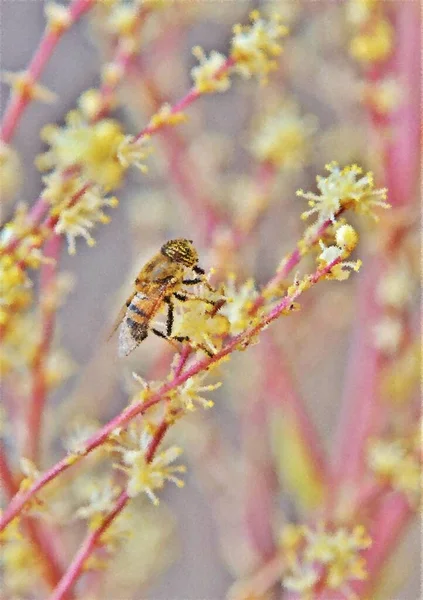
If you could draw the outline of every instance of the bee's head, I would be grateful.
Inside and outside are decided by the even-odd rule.
[[[161,248],[161,253],[174,262],[180,263],[189,268],[194,267],[198,262],[198,255],[193,245],[191,240],[181,238],[168,241]]]

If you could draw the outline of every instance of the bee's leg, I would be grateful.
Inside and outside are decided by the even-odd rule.
[[[195,279],[191,279],[183,280],[182,283],[186,285],[193,285],[201,283],[204,283],[204,279],[200,278],[193,278]]]
[[[166,322],[166,333],[167,337],[171,337],[172,336],[172,332],[174,319],[174,307],[172,301],[170,297],[166,297],[165,300],[168,306],[168,310]]]
[[[168,340],[168,338],[164,333],[159,330],[155,328],[152,328],[151,331],[156,335],[159,337],[163,338],[167,340]]]
[[[187,293],[183,294],[179,293],[180,292],[175,292],[173,295],[174,297],[183,302],[189,300],[189,299],[198,300],[206,303],[212,306],[216,306],[217,305],[219,309],[222,305],[222,301],[221,299],[216,301],[201,297],[194,294]]]
[[[198,266],[194,266],[192,270],[198,274],[203,275],[205,274],[204,268],[203,270],[202,268]]]

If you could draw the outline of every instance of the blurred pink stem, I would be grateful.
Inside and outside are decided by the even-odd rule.
[[[358,480],[362,474],[365,446],[365,442],[370,434],[374,429],[375,419],[379,406],[377,385],[378,381],[377,376],[379,364],[379,355],[372,341],[372,327],[375,323],[379,311],[374,299],[374,285],[380,271],[379,261],[374,258],[372,263],[368,262],[359,283],[358,298],[358,306],[349,356],[341,406],[341,412],[335,444],[332,456],[333,464],[332,481],[334,485],[346,481],[350,482]]]
[[[26,72],[31,83],[35,83],[40,77],[57,44],[60,40],[66,29],[51,30],[47,27],[43,37],[28,67]],[[27,93],[17,94],[13,93],[5,110],[0,131],[0,139],[7,143],[10,142],[15,130],[22,115],[31,100],[31,96]],[[82,15],[90,9],[96,0],[74,0],[69,7],[69,11],[71,16],[72,24],[76,22]]]
[[[55,234],[46,242],[44,256],[53,262],[44,264],[41,271],[40,294],[41,318],[41,339],[33,362],[32,379],[32,396],[28,414],[27,429],[27,444],[25,456],[37,464],[39,459],[42,419],[48,391],[46,381],[46,368],[54,333],[56,311],[54,305],[55,284],[57,272],[57,267],[61,246],[62,237]]]

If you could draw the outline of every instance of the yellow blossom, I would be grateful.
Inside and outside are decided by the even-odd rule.
[[[187,119],[186,115],[182,112],[177,112],[173,113],[169,104],[165,104],[160,107],[159,111],[150,119],[149,126],[156,128],[162,127],[166,125],[176,125],[186,121]]]
[[[355,261],[345,261],[344,258],[348,257],[358,239],[357,235],[352,227],[346,225],[340,228],[346,227],[351,228],[340,232],[342,233],[336,237],[336,242],[340,241],[340,245],[326,246],[321,239],[319,241],[322,251],[317,260],[318,264],[321,269],[340,259],[342,260],[334,265],[326,276],[327,279],[336,279],[340,281],[348,280],[351,270],[358,271],[362,264],[361,260]]]
[[[301,594],[301,598],[306,598],[311,600],[313,589],[319,579],[319,575],[313,567],[308,565],[296,564],[292,569],[288,575],[284,576],[282,581],[283,587],[292,592]]]
[[[95,119],[101,111],[103,107],[103,101],[102,96],[100,90],[92,88],[82,93],[78,99],[78,107],[81,112],[82,116],[89,122]]]
[[[36,164],[40,170],[66,170],[72,167],[78,167],[85,180],[102,187],[107,192],[121,185],[126,168],[120,161],[118,157],[118,150],[125,136],[119,123],[111,119],[103,119],[93,124],[88,123],[79,111],[71,111],[67,116],[65,126],[61,128],[51,125],[44,127],[41,133],[42,138],[51,145],[49,151],[37,157]]]
[[[206,373],[202,373],[193,376],[177,388],[169,393],[168,396],[171,400],[170,406],[172,410],[178,410],[181,408],[190,411],[194,411],[196,407],[196,403],[200,404],[205,408],[210,408],[214,406],[214,402],[205,398],[201,394],[205,391],[213,391],[221,386],[221,382],[207,385],[202,385],[204,380],[208,374]]]
[[[297,169],[303,167],[308,161],[311,138],[316,129],[316,118],[311,115],[301,116],[298,107],[295,103],[286,102],[275,115],[267,116],[259,132],[252,143],[252,152],[260,161],[269,162],[280,168]]]
[[[215,308],[205,300],[194,297],[190,299],[173,304],[175,309],[172,331],[172,337],[188,338],[188,340],[193,346],[204,349],[206,352],[214,354],[221,345],[223,339],[229,332],[229,324],[227,318],[218,312],[215,312]]]
[[[9,72],[5,72],[2,74],[2,78],[6,83],[10,85],[13,92],[21,96],[30,100],[38,100],[42,102],[51,103],[55,102],[57,98],[56,94],[52,92],[44,86],[38,83],[33,81],[32,77],[25,71],[21,71],[16,73]]]
[[[85,238],[89,246],[95,245],[95,241],[88,231],[98,222],[108,223],[110,219],[103,211],[104,206],[116,207],[118,203],[117,198],[104,198],[99,187],[88,189],[79,200],[74,204],[68,207],[64,207],[59,213],[58,221],[55,227],[56,234],[65,234],[68,242],[68,250],[70,254],[74,254],[76,250],[75,243],[76,237],[80,236]]]
[[[397,439],[391,440],[375,439],[370,442],[367,454],[367,463],[371,471],[385,482],[389,482],[393,488],[406,494],[410,501],[414,502],[420,493],[421,487],[421,465],[416,453],[410,444],[411,438],[409,439]]]
[[[125,169],[132,165],[136,166],[142,173],[146,173],[148,169],[144,162],[145,158],[151,153],[151,149],[148,144],[150,138],[147,135],[142,137],[142,139],[137,140],[132,136],[125,136],[119,145],[117,152],[117,156],[120,163]]]
[[[367,575],[365,567],[365,562],[360,553],[371,545],[371,540],[363,526],[359,525],[350,530],[343,527],[332,530],[326,530],[322,524],[315,529],[305,525],[302,529],[303,542],[297,549],[297,561],[293,562],[292,566],[283,580],[284,587],[293,591],[300,592],[304,598],[312,598],[313,587],[324,577],[324,583],[328,588],[342,590],[349,581],[366,579]]]
[[[317,214],[319,224],[329,220],[334,221],[341,209],[352,209],[361,214],[369,214],[374,216],[372,211],[376,207],[388,208],[389,206],[386,202],[386,189],[375,189],[373,177],[371,171],[359,178],[363,170],[356,165],[348,166],[341,170],[335,161],[325,166],[331,175],[327,177],[316,176],[317,185],[320,195],[311,192],[297,191],[297,196],[307,199],[311,209],[303,213],[302,218],[306,218],[313,214]]]
[[[191,70],[191,75],[194,82],[195,89],[200,93],[223,92],[230,88],[231,84],[227,69],[223,69],[228,59],[224,55],[213,50],[207,58],[202,48],[198,46],[192,49],[194,56],[198,59],[200,64]]]
[[[351,253],[358,244],[358,235],[355,229],[351,225],[347,224],[344,224],[337,228],[335,236],[336,244],[347,253]]]
[[[394,41],[394,29],[388,20],[383,18],[378,18],[361,33],[355,36],[352,40],[350,46],[350,52],[353,57],[361,63],[366,64],[385,60],[391,55]]]
[[[251,309],[258,294],[253,280],[249,279],[240,286],[236,287],[234,275],[230,275],[224,286],[226,301],[220,310],[219,313],[227,318],[229,322],[231,335],[236,335],[245,330],[254,323],[255,319],[250,313]]]
[[[7,533],[7,538],[2,540],[1,556],[2,570],[2,590],[7,598],[19,598],[28,597],[33,593],[34,587],[34,582],[41,574],[41,563],[39,554],[35,552],[32,546],[24,539],[20,533],[9,533],[14,529],[10,526],[5,530]]]
[[[395,110],[400,106],[403,99],[403,91],[399,82],[399,81],[393,78],[386,78],[380,81],[365,84],[362,89],[362,96],[363,100],[381,115],[387,115]]]
[[[235,25],[233,29],[234,35],[232,40],[230,57],[236,62],[236,70],[245,78],[250,78],[255,74],[265,83],[268,73],[276,68],[277,64],[274,58],[279,56],[283,50],[279,40],[288,33],[287,28],[281,24],[277,15],[267,21],[261,18],[259,12],[255,10],[250,13],[251,25],[244,26]]]
[[[46,3],[44,10],[47,21],[47,26],[50,31],[59,34],[68,29],[72,24],[72,14],[68,7],[51,1]]]
[[[172,463],[181,455],[182,451],[180,448],[173,446],[163,451],[156,454],[150,462],[147,462],[146,457],[148,449],[154,435],[148,428],[143,430],[137,435],[134,441],[133,436],[129,444],[127,438],[124,446],[115,448],[122,453],[122,457],[123,465],[120,464],[116,467],[125,472],[128,478],[127,485],[127,492],[130,497],[134,497],[141,493],[145,493],[156,506],[160,502],[154,491],[163,488],[166,481],[170,481],[174,483],[179,487],[183,487],[184,482],[175,475],[178,473],[186,473],[186,468],[180,465],[172,466]]]
[[[111,479],[107,478],[96,480],[90,480],[83,488],[83,494],[86,504],[77,509],[75,516],[82,519],[88,519],[92,526],[96,524],[100,516],[100,518],[112,510],[120,490],[118,486],[114,484]]]
[[[13,256],[4,255],[0,259],[0,325],[6,325],[11,317],[19,313],[30,305],[32,300],[32,283],[25,271],[16,264]]]
[[[125,3],[127,4],[119,3],[113,7],[107,20],[107,27],[110,32],[118,36],[132,36],[136,29],[138,18],[138,13],[139,9],[136,4]]]

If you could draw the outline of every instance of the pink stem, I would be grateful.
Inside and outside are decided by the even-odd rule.
[[[321,440],[304,404],[303,400],[295,388],[288,369],[284,361],[282,354],[270,334],[263,341],[264,345],[263,350],[265,354],[264,367],[266,375],[266,383],[265,392],[269,407],[278,408],[289,413],[299,437],[304,445],[309,459],[321,484],[325,485],[327,478],[327,470],[326,459]]]
[[[377,376],[380,358],[372,339],[372,327],[376,322],[379,310],[374,298],[374,287],[375,281],[380,271],[380,263],[374,258],[372,264],[368,264],[359,283],[358,307],[347,367],[346,379],[343,389],[343,395],[337,435],[335,441],[335,447],[332,453],[333,465],[333,483],[357,482],[363,473],[364,463],[365,443],[369,436],[375,429],[379,407],[378,381]]]
[[[69,596],[69,592],[81,574],[84,565],[89,556],[94,552],[103,534],[122,511],[128,502],[130,498],[125,490],[120,495],[113,509],[102,522],[101,526],[97,528],[89,534],[81,546],[68,569],[48,600],[66,600]]]
[[[59,235],[54,234],[45,244],[44,256],[55,262],[44,264],[41,271],[40,294],[41,301],[42,323],[41,339],[36,354],[33,365],[33,382],[32,397],[29,409],[27,425],[27,443],[26,456],[37,464],[39,457],[42,421],[43,412],[47,398],[46,367],[54,333],[55,319],[56,314],[51,296],[55,293],[54,289],[57,272],[57,264],[60,252],[62,239]]]
[[[66,30],[51,30],[47,29],[28,67],[27,72],[29,81],[35,83],[41,75],[57,44]],[[12,94],[4,114],[0,131],[0,139],[7,143],[10,141],[21,117],[24,111],[32,99],[29,94]],[[86,12],[91,8],[96,0],[74,0],[69,9],[73,24]]]

